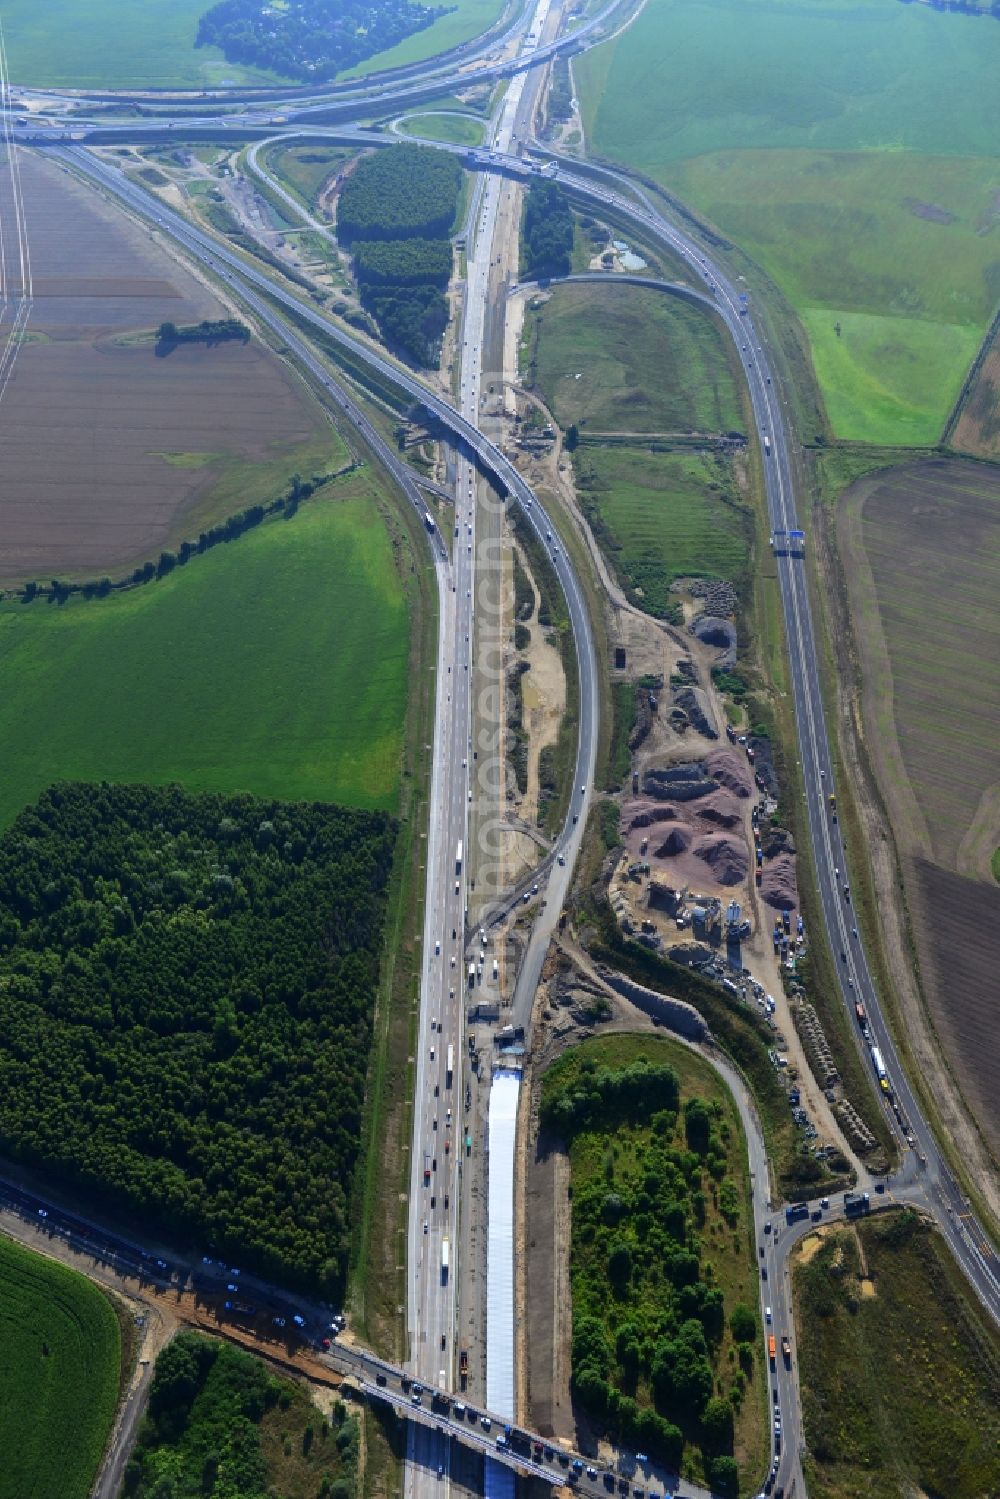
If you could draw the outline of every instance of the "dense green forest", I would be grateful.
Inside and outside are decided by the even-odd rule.
[[[380,0],[377,5],[368,0],[287,0],[283,5],[262,5],[259,0],[222,0],[201,16],[195,45],[217,45],[230,62],[262,68],[304,82],[324,82],[433,23],[454,6],[428,7],[411,0]]]
[[[174,1339],[158,1356],[147,1412],[125,1474],[123,1494],[142,1499],[267,1499],[306,1494],[324,1499],[354,1499],[357,1477],[358,1423],[338,1401],[330,1426],[301,1387],[271,1375],[259,1359],[232,1346],[186,1331]]]
[[[65,784],[52,787],[0,837],[0,1148],[107,1205],[135,1213],[171,1239],[235,1256],[270,1278],[340,1296],[346,1272],[353,1173],[358,1153],[367,1062],[395,825],[388,815],[244,796],[192,795],[176,787]]]
[[[532,182],[526,201],[522,233],[522,274],[527,278],[542,279],[570,274],[574,234],[573,218],[567,199],[558,184],[550,181]]]
[[[448,305],[444,294],[453,266],[449,235],[455,218],[462,179],[461,169],[452,157],[430,147],[403,145],[364,157],[344,187],[337,211],[337,237],[353,248],[355,273],[363,306],[376,318],[384,341],[424,367],[436,364],[440,339],[448,323]]]
[[[736,1468],[733,1460],[734,1402],[742,1400],[746,1370],[752,1370],[756,1315],[737,1303],[729,1316],[741,1366],[727,1399],[715,1390],[728,1317],[724,1294],[702,1252],[701,1237],[737,1234],[740,1200],[729,1173],[730,1131],[719,1104],[692,1094],[683,1100],[675,1068],[641,1060],[622,1067],[599,1066],[593,1057],[569,1054],[550,1068],[543,1082],[542,1122],[569,1144],[572,1164],[572,1381],[574,1395],[598,1430],[620,1444],[643,1447],[674,1471],[679,1471],[687,1442],[701,1448],[706,1474],[716,1494],[735,1494]]]
[[[432,285],[442,290],[447,286],[451,273],[453,259],[450,240],[414,238],[400,241],[360,241],[352,247],[356,279],[362,287],[391,286]]]
[[[405,144],[381,149],[363,157],[345,183],[338,202],[336,223],[338,240],[347,247],[359,240],[439,239],[451,234],[461,186],[462,169],[451,154],[426,146]]]

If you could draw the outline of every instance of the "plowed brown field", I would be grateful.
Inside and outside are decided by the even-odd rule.
[[[868,750],[886,800],[900,854],[917,943],[923,991],[952,1072],[978,1124],[1000,1159],[1000,1054],[995,1043],[1000,1017],[1000,891],[991,874],[990,859],[1000,843],[1000,608],[1000,469],[981,463],[935,459],[886,470],[859,481],[840,499],[838,531],[862,661],[865,734]]]
[[[957,451],[991,459],[1000,459],[1000,329],[993,333],[992,341],[963,404],[951,441]]]
[[[137,225],[37,153],[21,152],[23,190],[34,272],[35,299],[27,337],[0,409],[0,579],[103,574],[117,576],[184,536],[196,536],[206,522],[261,498],[253,486],[272,482],[276,494],[294,469],[309,472],[340,447],[324,418],[276,357],[260,344],[186,345],[158,358],[152,339],[138,337],[168,319],[180,324],[227,315],[217,296]],[[6,182],[0,194],[0,216],[11,223]]]

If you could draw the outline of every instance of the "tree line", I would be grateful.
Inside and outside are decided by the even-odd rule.
[[[340,1298],[346,1274],[367,1065],[396,823],[386,814],[241,796],[195,795],[178,788],[67,783],[53,786],[0,837],[0,1145],[8,1154],[109,1208],[133,1215],[170,1241],[225,1255],[277,1281]]]
[[[249,342],[251,335],[250,328],[235,317],[215,320],[203,320],[196,324],[178,326],[171,321],[163,321],[157,331],[157,340],[160,347],[169,348],[179,344],[202,342],[209,344],[230,341]]]
[[[455,6],[429,7],[410,0],[379,0],[377,7],[368,0],[289,0],[282,6],[261,5],[259,0],[221,0],[200,18],[195,46],[219,46],[228,61],[261,68],[304,82],[324,82],[428,26]]]
[[[687,1443],[699,1445],[714,1492],[735,1495],[736,1469],[732,1457],[735,1397],[716,1396],[717,1365],[727,1323],[724,1296],[702,1256],[700,1238],[713,1203],[732,1231],[738,1224],[739,1197],[729,1178],[721,1108],[694,1095],[681,1104],[680,1082],[673,1067],[641,1061],[617,1069],[569,1056],[549,1070],[543,1085],[542,1121],[571,1145],[582,1140],[583,1156],[573,1153],[571,1268],[573,1323],[571,1365],[573,1394],[599,1431],[619,1443],[648,1450],[673,1471],[679,1471]],[[736,1399],[741,1399],[747,1371],[752,1369],[757,1322],[745,1308],[735,1308],[741,1368],[735,1376]],[[603,1162],[603,1169],[577,1169],[583,1159]]]
[[[526,278],[541,279],[569,275],[574,238],[573,216],[566,196],[557,183],[544,180],[533,182],[528,192],[522,229],[522,251],[523,273]]]
[[[202,554],[217,545],[230,542],[270,517],[281,515],[291,519],[302,503],[335,478],[353,471],[356,465],[353,461],[335,473],[314,475],[305,480],[298,474],[291,475],[287,492],[265,505],[256,504],[232,515],[227,520],[200,533],[195,541],[183,540],[176,551],[164,550],[156,562],[148,561],[121,579],[114,581],[107,577],[79,582],[55,579],[47,583],[31,580],[23,586],[20,596],[23,602],[30,603],[37,599],[47,599],[62,605],[74,594],[87,598],[106,598],[110,594],[146,584],[166,576],[178,566],[184,566],[192,557]]]

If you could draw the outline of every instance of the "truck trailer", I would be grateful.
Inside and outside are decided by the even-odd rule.
[[[447,1048],[446,1079],[446,1087],[451,1088],[453,1083],[454,1065],[454,1047],[450,1043]]]
[[[449,1240],[446,1236],[442,1241],[441,1252],[441,1284],[447,1284],[449,1275],[449,1269],[450,1249]]]

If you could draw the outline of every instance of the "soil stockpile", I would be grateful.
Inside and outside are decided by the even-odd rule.
[[[693,814],[699,820],[716,827],[730,829],[737,827],[742,822],[742,814],[735,798],[729,792],[721,791],[715,795],[700,802]]]
[[[684,824],[678,823],[671,830],[663,841],[655,848],[655,857],[660,858],[668,858],[684,852],[691,846],[693,836],[691,829]]]
[[[693,847],[693,853],[709,867],[716,882],[724,886],[731,886],[741,883],[746,879],[749,867],[749,857],[745,842],[730,835],[709,835],[700,837]]]
[[[760,888],[761,897],[766,904],[778,910],[792,910],[798,906],[794,857],[788,854],[780,854],[777,858],[765,865]]]
[[[704,770],[720,784],[740,798],[749,798],[754,790],[753,774],[749,762],[733,749],[720,748],[709,753],[704,762]]]

